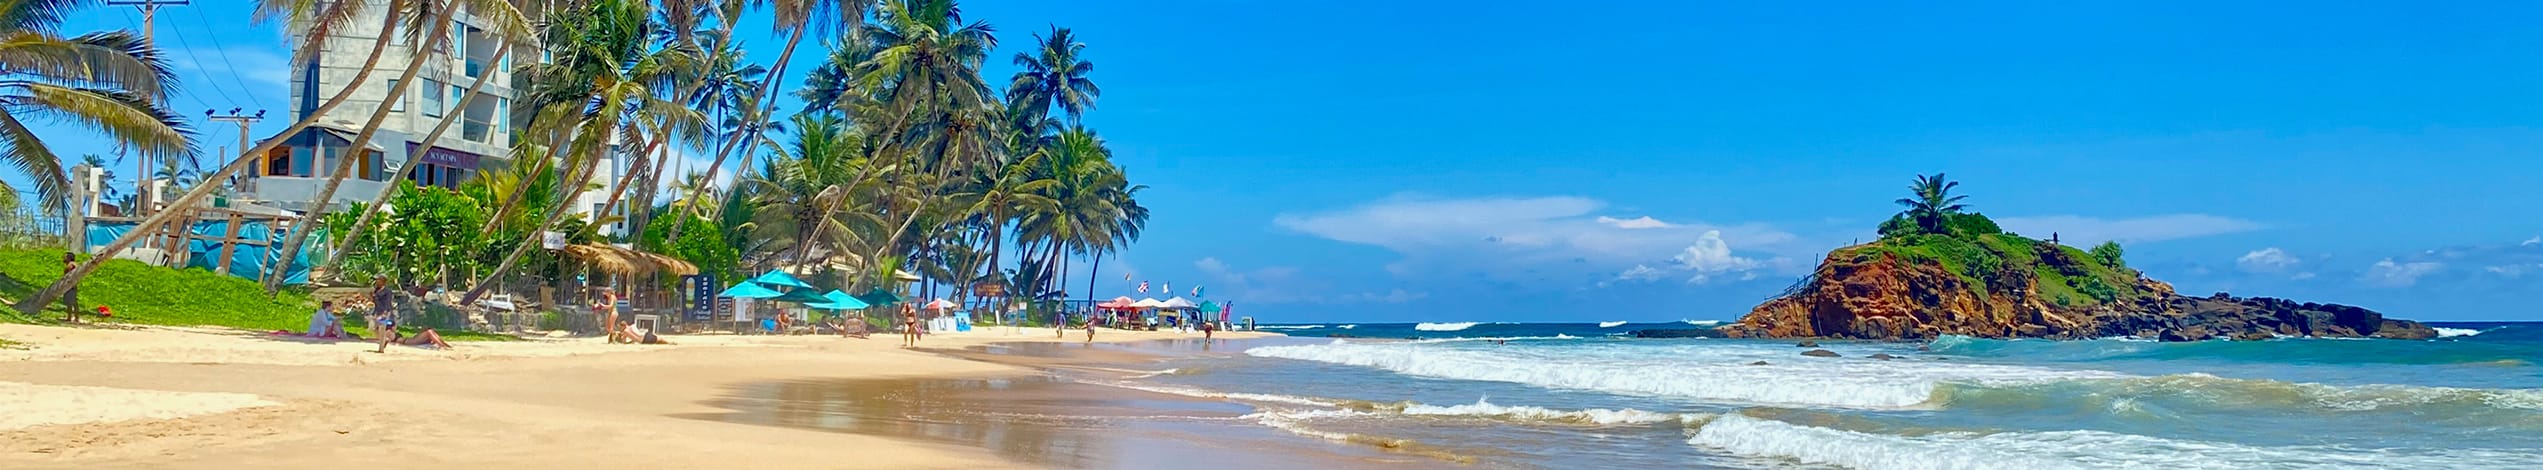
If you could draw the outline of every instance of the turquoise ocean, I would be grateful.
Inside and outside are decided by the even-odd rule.
[[[1568,324],[1520,323],[1331,324],[1266,326],[1291,337],[1229,343],[1212,354],[1177,357],[1155,371],[1111,385],[1242,402],[1255,409],[1244,420],[1307,438],[1436,454],[1483,468],[1833,468],[1878,469],[2252,468],[2543,468],[2543,323],[2435,323],[2447,336],[2433,340],[2293,339],[2167,343],[2121,338],[2079,341],[2001,340],[1948,337],[1924,343],[1818,341],[1841,358],[1806,357],[1793,340],[1637,339],[1625,336],[1635,329],[1711,327],[1711,322]]]

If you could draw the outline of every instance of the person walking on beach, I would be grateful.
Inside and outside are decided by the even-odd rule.
[[[1055,338],[1064,338],[1065,332],[1068,326],[1065,313],[1055,313],[1054,318],[1052,322],[1055,329]]]
[[[1095,336],[1096,324],[1094,320],[1091,317],[1086,323],[1085,327],[1086,331],[1086,342],[1091,343]]]
[[[901,315],[904,341],[905,341],[904,347],[914,347],[918,339],[918,327],[915,309],[904,303]]]
[[[374,279],[374,288],[371,294],[372,307],[371,322],[373,326],[373,333],[381,339],[375,353],[384,353],[387,346],[399,336],[395,333],[396,323],[394,304],[394,292],[387,287],[387,279],[383,277]]]

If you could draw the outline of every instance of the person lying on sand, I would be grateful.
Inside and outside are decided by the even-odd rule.
[[[451,348],[434,329],[424,329],[418,334],[414,336],[405,336],[392,327],[382,343],[383,345],[392,343],[411,346],[429,346],[434,349],[441,349],[446,350]]]

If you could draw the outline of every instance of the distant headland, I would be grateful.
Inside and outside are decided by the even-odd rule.
[[[2006,232],[1982,214],[1966,211],[1965,196],[1950,193],[1958,184],[1939,174],[1916,178],[1911,197],[1895,201],[1906,209],[1879,226],[1879,240],[1833,250],[1814,271],[1736,322],[1719,328],[1728,337],[1810,337],[1880,339],[1926,339],[1947,335],[1993,338],[2079,339],[2124,336],[2171,341],[2289,337],[2365,337],[2423,340],[2437,335],[2430,327],[2408,320],[2388,319],[2366,308],[2259,297],[2241,298],[2222,293],[2204,297],[2178,295],[2170,284],[2148,278],[2125,264],[2122,246],[2108,241],[2085,250],[2060,243],[2054,233],[2046,241]]]

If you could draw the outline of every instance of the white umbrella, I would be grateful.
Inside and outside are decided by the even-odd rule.
[[[1181,297],[1175,297],[1163,302],[1160,308],[1175,309],[1191,309],[1199,307],[1196,303]]]
[[[1129,305],[1135,308],[1165,308],[1165,303],[1153,298],[1144,298]]]

